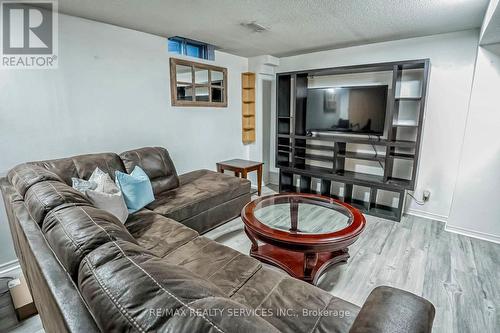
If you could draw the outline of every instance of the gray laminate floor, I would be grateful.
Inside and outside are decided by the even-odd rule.
[[[37,315],[29,318],[23,321],[18,323],[19,324],[8,331],[10,333],[44,333],[44,331],[40,319],[41,318]],[[20,268],[14,270],[1,274],[0,273],[0,277],[7,277],[18,278],[22,273]],[[0,320],[4,314],[0,312]]]
[[[350,258],[347,264],[335,267],[326,272],[320,280],[318,287],[360,306],[375,286],[388,285],[404,289],[429,299],[436,306],[436,315],[433,332],[470,332],[479,333],[500,332],[500,245],[444,231],[444,223],[412,216],[404,216],[400,223],[373,217],[367,215],[367,226],[357,242],[350,247]],[[250,243],[243,230],[242,220],[238,218],[210,232],[206,236],[244,253],[249,254]],[[273,193],[272,189],[264,188],[264,194]]]
[[[366,229],[355,244],[349,248],[351,257],[347,264],[335,267],[326,272],[320,280],[318,287],[360,306],[372,289],[380,285],[388,285],[411,291],[428,299],[436,306],[436,315],[433,332],[470,332],[479,333],[500,332],[500,245],[455,234],[444,231],[444,223],[406,215],[399,224],[366,215],[367,221]],[[204,235],[226,245],[247,254],[250,248],[250,242],[244,233],[242,219],[238,218]],[[36,316],[24,322],[11,333],[43,332],[39,318]],[[277,188],[264,187],[263,194],[273,193]]]

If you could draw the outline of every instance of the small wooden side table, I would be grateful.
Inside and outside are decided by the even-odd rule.
[[[258,195],[261,196],[262,171],[263,162],[257,162],[248,160],[238,159],[233,159],[216,163],[218,172],[222,173],[226,170],[233,171],[238,178],[241,174],[241,177],[246,179],[248,172],[257,171]]]

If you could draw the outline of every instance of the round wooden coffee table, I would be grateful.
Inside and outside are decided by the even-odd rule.
[[[286,271],[292,276],[314,284],[325,270],[333,265],[346,262],[349,257],[348,246],[355,242],[365,226],[365,219],[361,212],[350,205],[331,198],[313,194],[291,193],[266,196],[255,200],[247,204],[242,211],[242,218],[245,225],[245,231],[252,243],[250,255],[262,261],[276,266]]]

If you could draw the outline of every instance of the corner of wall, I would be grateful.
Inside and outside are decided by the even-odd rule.
[[[497,42],[500,42],[500,38],[493,42],[491,39],[491,35],[498,35],[494,32],[499,30],[499,24],[496,22],[500,20],[500,0],[490,0],[490,2],[485,13],[485,14],[480,31],[480,44],[489,44]]]

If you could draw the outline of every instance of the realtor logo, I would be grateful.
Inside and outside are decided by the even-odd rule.
[[[2,54],[1,68],[57,68],[57,3],[54,1],[1,1]]]

